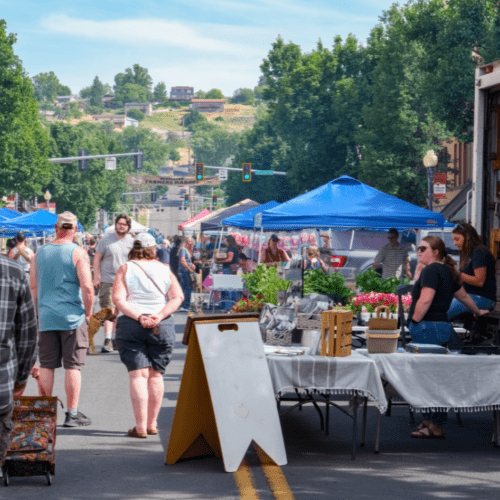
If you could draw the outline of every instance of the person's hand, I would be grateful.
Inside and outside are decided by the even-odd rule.
[[[99,288],[101,283],[100,282],[100,276],[94,276],[93,283],[94,288]]]
[[[153,318],[153,316],[149,315],[151,316],[141,316],[139,321],[142,327],[145,328],[149,329],[154,328],[155,324]]]
[[[152,320],[153,326],[153,328],[159,324],[162,320],[163,319],[160,315],[154,314],[152,315],[151,315],[148,317]]]
[[[38,365],[35,364],[32,368],[30,372],[30,374],[33,378],[37,379],[39,376],[39,369]]]
[[[13,396],[15,397],[19,397],[22,396],[24,391],[26,387],[26,383],[22,385],[16,382],[14,386]]]
[[[479,310],[479,313],[474,314],[474,317],[477,318],[481,316],[490,314],[490,311],[488,310]]]

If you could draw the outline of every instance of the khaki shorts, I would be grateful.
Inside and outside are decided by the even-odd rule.
[[[101,283],[99,291],[99,299],[101,308],[107,308],[114,309],[114,305],[112,301],[112,293],[113,283]]]
[[[55,369],[64,365],[64,369],[75,369],[79,370],[84,365],[88,347],[89,347],[88,334],[88,324],[85,320],[80,326],[75,329],[66,331],[47,331],[39,332],[39,349],[40,367],[48,369]]]

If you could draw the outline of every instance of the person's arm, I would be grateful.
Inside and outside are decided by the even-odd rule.
[[[420,297],[415,306],[414,315],[413,313],[412,321],[419,323],[424,317],[428,311],[431,304],[434,298],[436,291],[435,289],[427,287],[422,287]]]
[[[410,260],[409,255],[407,250],[404,255],[403,261],[403,265],[406,271],[406,274],[409,279],[413,278],[412,277],[410,264]]]
[[[35,310],[37,310],[37,277],[36,258],[31,259],[30,268],[30,284],[29,284],[33,302],[34,302]]]
[[[38,339],[36,315],[31,293],[27,279],[25,278],[21,288],[17,303],[17,307],[14,319],[14,329],[16,349],[18,365],[16,378],[14,388],[14,395],[19,397],[23,393],[29,375],[31,370],[35,364],[38,353]]]
[[[328,274],[328,270],[326,264],[320,259],[318,259],[320,263],[325,274]]]
[[[100,266],[102,259],[103,255],[100,253],[96,251],[94,255],[93,267],[94,273],[93,286],[97,289],[100,285]]]
[[[188,272],[194,272],[195,268],[196,267],[192,264],[191,263],[191,268],[188,264],[185,257],[183,256],[182,255],[179,259],[179,262],[183,268],[184,267]]]
[[[490,310],[480,310],[474,301],[470,296],[464,289],[465,288],[461,287],[456,293],[455,291],[454,297],[472,311],[475,317],[477,317],[482,315],[489,314]]]
[[[127,268],[127,264],[123,264],[118,270],[113,283],[112,300],[113,302],[120,312],[129,317],[136,320],[139,320],[141,313],[127,301],[127,288],[125,280],[125,276]]]
[[[378,252],[376,256],[372,265],[372,269],[376,269],[381,263],[382,265],[385,258],[386,247],[384,245]]]
[[[79,247],[74,250],[73,258],[82,293],[83,304],[84,304],[86,320],[90,320],[92,314],[94,298],[94,287],[92,282],[92,278],[89,259],[88,255],[83,248]]]
[[[9,258],[13,259],[14,260],[18,260],[21,255],[21,254],[18,249],[17,253],[14,253],[15,248],[13,248],[9,253]]]
[[[282,250],[281,249],[281,254],[284,260],[284,261],[288,262],[290,261],[290,257],[288,255],[286,251]]]
[[[461,273],[461,277],[463,282],[476,287],[483,287],[486,281],[487,269],[486,267],[482,267],[474,269],[474,275],[470,275],[465,273]]]

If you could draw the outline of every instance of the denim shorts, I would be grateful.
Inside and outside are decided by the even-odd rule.
[[[152,335],[154,330],[143,328],[139,322],[127,316],[121,316],[117,319],[116,332],[116,341],[121,360],[125,365],[128,371],[132,371],[150,367],[154,370],[163,374],[170,360],[173,350],[175,342],[175,329],[174,318],[170,316],[159,323],[160,334],[156,335]]]
[[[438,345],[445,346],[451,337],[452,329],[450,322],[421,321],[420,323],[415,324],[410,322],[408,329],[413,341],[417,343]]]

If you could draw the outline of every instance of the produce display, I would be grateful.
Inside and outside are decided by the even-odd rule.
[[[243,277],[251,297],[256,298],[261,295],[264,301],[265,302],[277,305],[277,291],[287,291],[290,285],[290,280],[285,280],[278,278],[276,267],[267,267],[263,264],[259,264],[256,268],[254,272],[244,274]]]
[[[383,280],[374,269],[369,269],[357,275],[355,279],[357,289],[361,292],[367,293],[368,292],[373,292],[389,294],[395,294],[398,286],[411,283],[407,277],[402,281],[395,277],[393,277]]]
[[[339,273],[333,273],[326,275],[321,268],[312,270],[306,271],[304,279],[304,295],[308,295],[312,293],[316,293],[330,295],[334,295],[346,301],[354,294],[349,287],[345,285],[345,278]]]

